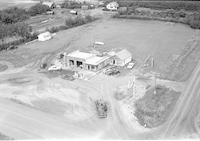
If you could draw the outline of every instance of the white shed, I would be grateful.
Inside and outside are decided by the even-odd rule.
[[[113,62],[113,65],[120,66],[124,66],[130,62],[131,62],[132,58],[132,55],[128,50],[124,49],[120,51],[115,54]]]
[[[50,8],[55,8],[56,6],[54,2],[45,1],[41,4],[48,6]]]
[[[51,39],[52,38],[52,34],[49,32],[45,32],[38,35],[38,40],[41,41],[46,41]]]
[[[111,2],[107,4],[106,7],[108,10],[115,11],[118,9],[119,5],[117,2]]]

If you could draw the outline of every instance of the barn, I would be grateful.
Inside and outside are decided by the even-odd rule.
[[[95,71],[101,70],[103,68],[111,63],[111,56],[108,55],[100,56],[97,55],[92,53],[82,52],[78,50],[73,52],[72,52],[68,54],[65,58],[66,65],[71,68],[81,68],[86,70]]]

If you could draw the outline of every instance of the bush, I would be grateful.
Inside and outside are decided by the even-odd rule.
[[[87,23],[95,20],[95,18],[91,17],[93,16],[88,15],[84,17],[82,16],[70,17],[67,19],[66,19],[65,23],[67,27],[72,27],[85,24]]]
[[[171,111],[172,111],[179,97],[180,93],[169,89],[163,86],[157,86],[156,89],[156,94],[154,94],[154,88],[151,89],[147,91],[144,97],[136,101],[135,105],[136,109],[135,113],[134,114],[137,118],[140,124],[150,128],[156,127],[164,123],[169,116]]]
[[[42,14],[45,13],[51,9],[46,5],[41,4],[37,4],[33,6],[28,10],[28,13],[32,16],[34,16],[38,14]]]
[[[69,1],[68,0],[64,1],[61,5],[61,8],[76,9],[81,8],[82,4],[74,1]]]
[[[11,8],[10,8],[0,11],[0,22],[4,23],[5,24],[10,24],[20,22],[25,20],[29,18],[29,16],[27,12],[23,9],[17,8],[18,7],[13,7]]]
[[[188,2],[180,1],[175,2],[171,1],[173,2],[167,1],[168,2],[164,1],[151,1],[147,2],[143,1],[125,1],[119,0],[119,3],[120,7],[124,7],[123,6],[127,7],[131,7],[135,6],[138,7],[142,7],[156,9],[168,9],[181,10],[181,9],[189,11],[198,11],[200,10],[200,6],[199,1],[192,1]]]

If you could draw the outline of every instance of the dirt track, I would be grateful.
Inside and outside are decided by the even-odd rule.
[[[183,94],[177,102],[177,104],[175,108],[167,122],[165,123],[164,128],[163,137],[166,138],[175,138],[179,137],[183,138],[184,137],[188,138],[193,136],[194,133],[194,135],[198,136],[198,129],[195,128],[195,120],[199,113],[199,109],[200,105],[199,101],[200,99],[200,63],[199,63],[195,70],[186,87]]]

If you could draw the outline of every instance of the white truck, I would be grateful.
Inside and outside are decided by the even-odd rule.
[[[70,14],[72,14],[77,15],[78,13],[78,12],[74,10],[70,10]]]
[[[49,71],[58,71],[62,69],[62,67],[60,66],[53,65],[49,67],[48,70]]]

